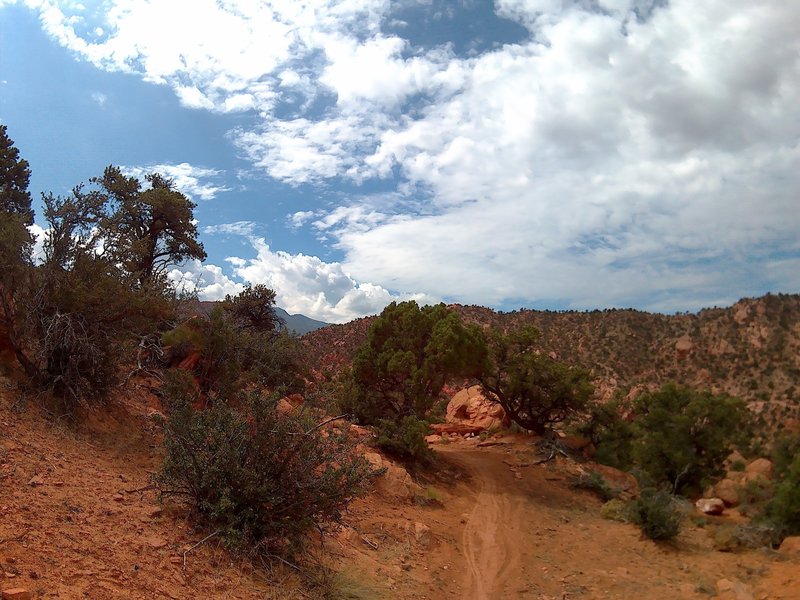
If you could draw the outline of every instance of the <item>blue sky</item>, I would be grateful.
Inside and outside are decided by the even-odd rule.
[[[394,298],[479,304],[502,309],[631,307],[668,312],[729,304],[742,297],[800,289],[800,3],[730,0],[500,0],[496,2],[421,0],[312,0],[308,2],[106,0],[102,2],[0,1],[0,119],[33,169],[32,191],[63,193],[115,163],[134,175],[161,170],[197,203],[196,215],[209,260],[176,267],[170,277],[210,300],[235,292],[246,282],[270,284],[284,309],[335,323],[378,311]]]

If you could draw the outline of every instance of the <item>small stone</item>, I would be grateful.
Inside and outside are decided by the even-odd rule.
[[[170,563],[177,565],[181,565],[183,561],[182,557],[178,556],[171,556],[169,560],[170,560]]]
[[[124,497],[122,494],[118,493],[112,497],[112,500],[116,502],[120,502],[124,501]]]
[[[743,583],[737,580],[722,579],[716,582],[716,589],[718,597],[722,600],[754,600],[753,594],[749,587]]]
[[[159,507],[153,509],[148,513],[148,517],[152,518],[156,518],[162,516],[163,512],[163,508]]]
[[[144,539],[144,544],[154,549],[158,549],[166,547],[168,543],[165,539],[155,536]]]
[[[36,474],[28,483],[29,485],[33,487],[40,486],[44,485],[44,480],[41,476],[37,475]]]
[[[10,588],[2,591],[2,600],[32,600],[32,595],[28,590],[21,588]]]

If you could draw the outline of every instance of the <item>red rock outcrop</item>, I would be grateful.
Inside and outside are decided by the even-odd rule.
[[[446,422],[450,424],[458,424],[478,428],[476,433],[489,429],[507,426],[509,421],[502,407],[496,402],[486,397],[483,393],[480,386],[476,385],[471,387],[463,389],[454,395],[447,406]]]

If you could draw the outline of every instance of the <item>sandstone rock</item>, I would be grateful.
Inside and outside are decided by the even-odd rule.
[[[791,536],[784,539],[779,548],[779,551],[783,553],[798,556],[800,556],[800,536]]]
[[[758,458],[748,464],[745,469],[745,480],[746,482],[759,480],[768,481],[772,479],[774,468],[772,461],[765,458]]]
[[[413,498],[420,488],[413,480],[407,471],[401,466],[389,460],[382,457],[379,453],[373,452],[365,452],[364,457],[373,467],[386,469],[384,473],[376,480],[375,487],[378,492],[390,497],[406,500]]]
[[[32,594],[28,590],[21,588],[11,588],[2,590],[2,600],[32,600]]]
[[[425,437],[425,441],[429,444],[433,444],[440,443],[442,439],[441,435],[433,434],[434,435],[429,435]]]
[[[290,404],[294,407],[299,407],[305,403],[304,397],[300,394],[294,393],[296,394],[291,394],[283,398]]]
[[[723,500],[723,501],[727,507],[737,506],[740,502],[739,493],[739,486],[733,481],[729,479],[723,479],[714,486],[714,496]]]
[[[705,514],[714,515],[722,515],[726,507],[724,501],[718,498],[701,498],[695,504],[696,508]]]
[[[734,320],[737,324],[741,325],[746,322],[750,314],[749,307],[745,304],[741,304],[743,305],[737,307],[734,313]]]
[[[117,493],[112,498],[113,501],[118,502],[123,502],[125,498],[123,494]]]
[[[692,350],[694,345],[687,333],[677,340],[675,344],[675,348],[676,358],[681,359],[688,357]]]
[[[379,453],[375,452],[365,452],[363,455],[366,460],[375,468],[383,468],[383,458]]]
[[[276,410],[278,414],[285,415],[290,413],[295,410],[295,406],[292,405],[287,399],[281,398],[278,402],[276,406]]]
[[[469,425],[480,428],[476,433],[487,429],[503,427],[509,423],[504,410],[499,404],[487,398],[478,385],[463,389],[454,395],[447,405],[446,422]]]
[[[155,549],[160,549],[166,547],[168,544],[167,540],[157,536],[150,536],[143,540],[144,544],[149,547]]]
[[[415,539],[419,545],[425,547],[429,547],[432,540],[430,527],[424,524],[419,522],[415,522],[414,527],[414,535]]]
[[[192,351],[184,358],[178,363],[177,367],[186,370],[193,371],[198,364],[202,358],[202,354],[198,351]]]
[[[637,497],[639,493],[638,483],[635,477],[631,474],[609,466],[600,464],[595,464],[588,467],[591,471],[603,477],[610,487],[618,491],[623,499],[628,499]]]
[[[28,483],[29,486],[35,487],[44,485],[44,480],[41,476],[37,475],[30,479]]]
[[[578,436],[566,436],[560,439],[560,443],[568,450],[581,453],[585,458],[591,458],[594,454],[596,450],[590,439]]]
[[[373,438],[373,432],[369,428],[350,423],[348,432],[360,440],[365,440]]]
[[[448,434],[461,435],[478,434],[485,430],[486,428],[464,423],[439,423],[430,425],[430,429],[436,433],[441,435]]]
[[[743,583],[737,580],[721,579],[716,583],[717,596],[722,600],[754,600],[753,594],[749,587]]]

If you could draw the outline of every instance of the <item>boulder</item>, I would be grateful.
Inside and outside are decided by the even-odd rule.
[[[714,486],[713,491],[715,497],[722,499],[726,506],[729,507],[737,506],[740,502],[739,493],[739,487],[736,482],[735,482],[730,479],[723,479]]]
[[[454,395],[448,404],[445,421],[448,423],[463,424],[479,428],[478,433],[487,429],[498,428],[508,425],[509,421],[502,406],[485,396],[482,391],[481,386],[476,385],[471,387],[463,389]]]
[[[738,580],[720,579],[716,584],[717,597],[721,600],[754,600],[754,596],[751,589],[746,585]]]
[[[800,536],[791,536],[784,539],[779,548],[779,551],[783,553],[798,556],[800,556]]]
[[[384,473],[378,477],[375,483],[375,487],[378,492],[385,496],[397,499],[407,500],[412,499],[421,489],[419,485],[415,483],[405,468],[385,458],[377,452],[366,452],[364,455],[365,459],[374,467],[380,469],[385,469]]]
[[[774,470],[773,462],[768,459],[764,458],[758,458],[748,464],[745,469],[745,474],[744,478],[745,482],[755,481],[759,480],[764,481],[768,481],[772,479]]]
[[[723,500],[719,498],[700,498],[695,504],[697,509],[705,514],[712,515],[722,515],[725,509],[725,504]]]
[[[606,465],[599,464],[595,464],[588,467],[591,471],[601,476],[613,490],[617,490],[621,498],[628,499],[638,497],[639,492],[638,483],[635,477],[629,473],[620,470]]]

